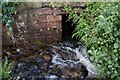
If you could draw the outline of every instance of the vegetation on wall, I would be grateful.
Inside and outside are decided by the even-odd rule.
[[[39,2],[19,2],[16,0],[16,2],[10,2],[10,0],[7,1],[9,2],[3,2],[5,1],[1,2],[0,3],[0,7],[2,10],[2,15],[1,14],[0,17],[2,16],[2,20],[3,26],[4,24],[5,28],[6,26],[8,31],[7,31],[11,36],[13,33],[13,29],[14,17],[17,13],[18,12],[24,9],[28,9],[37,8],[41,7],[43,5]]]
[[[120,2],[112,3],[105,3],[91,2],[86,4],[87,8],[82,12],[80,16],[78,15],[77,14],[78,9],[73,9],[69,7],[66,5],[61,5],[59,6],[63,6],[65,12],[69,13],[69,20],[73,20],[73,24],[74,22],[76,24],[76,28],[74,32],[73,37],[75,37],[78,39],[83,41],[87,49],[90,56],[91,61],[93,61],[95,65],[99,68],[99,72],[105,77],[117,79],[119,80],[120,72]],[[2,20],[3,24],[7,27],[10,34],[13,33],[12,26],[13,28],[13,21],[14,23],[13,15],[16,14],[16,6],[20,5],[19,4],[18,2],[13,2],[15,3],[9,2],[3,2],[1,3],[2,7]],[[4,75],[8,77],[9,77],[9,75],[12,64],[8,64],[7,58],[6,60],[3,64],[3,71],[5,71],[2,75],[4,78]]]
[[[7,27],[9,34],[13,34],[13,21],[14,23],[13,15],[17,14],[16,13],[16,7],[21,3],[17,2],[1,2],[2,10],[2,22],[5,27]]]
[[[76,15],[77,11],[78,10],[74,10],[66,5],[64,5],[64,11],[69,13],[69,19],[74,21],[73,22],[76,24],[76,28],[74,32],[73,37],[75,37],[80,40],[84,41],[85,45],[88,50],[89,55],[91,56],[90,58],[95,64],[99,69],[99,71],[102,75],[102,76],[110,78],[118,79],[120,75],[120,11],[119,6],[120,8],[120,2],[112,3],[104,3],[96,2],[91,2],[86,4],[87,8],[86,8],[79,17],[77,14]]]

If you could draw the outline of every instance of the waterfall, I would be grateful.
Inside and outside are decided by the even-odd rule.
[[[69,66],[73,67],[75,63],[76,64],[79,64],[80,63],[84,65],[88,71],[88,76],[86,77],[91,78],[95,78],[99,76],[98,70],[96,66],[95,66],[90,62],[89,57],[87,53],[85,48],[80,45],[74,48],[70,47],[69,45],[65,46],[61,45],[62,46],[58,46],[52,45],[52,51],[54,54],[52,61],[55,65],[59,65],[60,67]],[[60,58],[64,56],[60,54],[59,51],[56,50],[61,50],[61,53],[62,51],[64,55],[66,51],[67,54],[68,55],[63,57],[68,57],[68,60],[62,60],[64,59]],[[75,54],[75,57],[73,58],[77,59],[77,61],[69,59],[71,56],[72,58],[72,54],[73,55]],[[72,53],[71,55],[70,53],[71,51]],[[63,49],[64,47],[64,51]]]

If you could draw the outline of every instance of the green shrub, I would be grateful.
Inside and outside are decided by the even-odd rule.
[[[2,63],[0,63],[0,67],[2,67],[0,71],[0,74],[2,71],[2,75],[1,73],[0,76],[1,76],[3,80],[5,79],[9,79],[11,71],[13,67],[13,63],[11,63],[13,62],[9,63],[7,57],[5,57],[5,61]]]
[[[64,11],[68,12],[69,14],[69,19],[74,20],[72,21],[76,24],[76,28],[74,32],[73,37],[75,37],[78,39],[83,41],[87,49],[90,56],[91,61],[93,61],[96,66],[97,66],[99,70],[102,75],[103,76],[116,79],[119,78],[120,74],[120,9],[119,11],[120,6],[120,2],[112,3],[107,3],[109,2],[104,3],[96,2],[91,2],[86,4],[87,8],[83,11],[81,15],[79,17],[76,13],[76,10],[73,10],[72,8],[65,6],[64,7]]]
[[[0,6],[2,7],[2,21],[3,25],[7,27],[9,34],[13,34],[13,21],[14,23],[13,15],[17,14],[16,13],[16,7],[21,3],[17,2],[0,2]],[[9,1],[10,0],[8,0],[8,1]]]

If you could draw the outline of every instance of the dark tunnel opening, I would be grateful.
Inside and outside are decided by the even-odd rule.
[[[72,20],[68,20],[68,14],[66,15],[67,14],[63,14],[62,17],[62,40],[65,40],[72,39],[72,35],[74,30],[75,30],[75,24],[73,24]]]

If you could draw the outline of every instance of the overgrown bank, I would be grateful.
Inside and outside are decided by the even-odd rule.
[[[91,2],[86,4],[87,7],[79,17],[77,14],[77,10],[73,10],[73,9],[64,5],[64,11],[68,12],[69,14],[69,19],[74,20],[72,21],[76,24],[76,28],[74,32],[73,37],[75,37],[80,40],[82,40],[85,44],[85,45],[88,50],[88,52],[91,57],[90,59],[91,59],[99,69],[99,71],[102,75],[103,76],[110,78],[119,79],[120,73],[120,53],[120,45],[119,47],[120,41],[120,11],[119,6],[120,8],[120,2],[112,3],[104,3],[96,2],[96,3]]]
[[[74,32],[73,37],[75,37],[79,39],[80,40],[84,41],[85,45],[88,50],[88,52],[91,57],[91,59],[99,69],[102,75],[106,77],[111,78],[117,79],[119,80],[120,69],[119,64],[120,66],[120,45],[119,47],[120,41],[120,13],[119,6],[120,8],[120,3],[87,3],[87,7],[84,11],[79,17],[77,14],[77,9],[74,10],[66,5],[64,5],[64,9],[68,14],[69,12],[69,19],[73,20],[73,23],[75,23],[77,27],[76,28]],[[11,23],[12,18],[9,19],[11,20],[7,19],[5,23],[9,23],[10,25],[7,26],[10,28],[11,31]],[[15,12],[8,14],[7,16],[11,15],[11,14],[15,14]],[[10,10],[8,8],[8,7],[6,9]],[[8,11],[5,12],[8,13]],[[7,18],[9,18],[8,16]],[[5,18],[6,20],[6,17]]]

